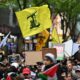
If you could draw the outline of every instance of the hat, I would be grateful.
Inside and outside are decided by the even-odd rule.
[[[22,72],[24,74],[30,74],[31,72],[29,68],[24,68]]]
[[[47,53],[45,56],[45,57],[49,57],[55,64],[56,61],[55,56],[51,53]]]
[[[19,66],[19,64],[15,62],[10,65],[13,66],[16,68],[20,67]]]

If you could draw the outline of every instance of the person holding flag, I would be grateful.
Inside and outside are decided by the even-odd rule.
[[[40,79],[43,80],[58,80],[57,77],[56,71],[57,73],[59,63],[57,64],[56,65],[56,60],[54,55],[50,53],[47,53],[44,57],[44,66],[41,73],[39,75]]]

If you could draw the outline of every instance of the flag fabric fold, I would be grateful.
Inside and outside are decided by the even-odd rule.
[[[47,70],[43,72],[43,74],[49,76],[49,77],[53,77],[55,74],[57,72],[59,63],[53,66]]]
[[[38,35],[36,47],[36,51],[40,51],[42,48],[43,47],[44,47],[49,37],[49,33],[48,30],[45,30],[40,33]]]
[[[46,29],[51,27],[52,26],[52,22],[50,18],[51,16],[50,15],[50,11],[48,7],[48,5],[42,5],[44,6],[37,7],[33,7],[25,9],[21,11],[16,12],[16,14],[20,28],[22,33],[23,37],[26,37],[34,35],[41,32]]]
[[[41,80],[48,80],[48,77],[45,75],[41,73],[38,74],[40,75],[38,75]]]
[[[58,69],[58,67],[60,63],[57,63],[57,64],[53,66],[47,70],[43,72],[41,72],[43,73],[38,76],[43,80],[46,79],[44,80],[49,80],[49,77],[54,78],[56,73]]]
[[[7,76],[6,80],[12,80],[10,76]]]
[[[57,28],[53,28],[52,35],[52,42],[56,44],[56,43],[60,43],[59,37],[56,29]]]

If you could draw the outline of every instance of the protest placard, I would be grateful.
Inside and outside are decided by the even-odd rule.
[[[57,60],[63,60],[64,58],[64,44],[56,44],[52,46],[54,47],[52,48],[56,48],[57,52]]]
[[[42,51],[26,51],[25,54],[25,65],[36,65],[37,62],[42,62]]]
[[[56,48],[43,48],[42,51],[43,59],[44,57],[44,55],[48,53],[53,53],[51,54],[55,55],[55,59],[57,57],[56,50]]]

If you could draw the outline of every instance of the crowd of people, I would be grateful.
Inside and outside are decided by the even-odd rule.
[[[37,62],[36,65],[30,65],[24,66],[26,65],[17,62],[9,63],[7,59],[7,58],[4,57],[2,61],[0,63],[0,80],[47,80],[44,78],[41,79],[39,75],[41,73],[44,71],[45,71],[51,67],[58,63],[60,63],[59,67],[58,68],[57,72],[56,72],[54,77],[49,77],[48,80],[80,80],[80,60],[76,58],[76,60],[74,56],[73,56],[69,58],[65,58],[64,60],[60,61],[58,61],[56,60],[54,55],[50,53],[47,53],[44,57],[43,62]]]

